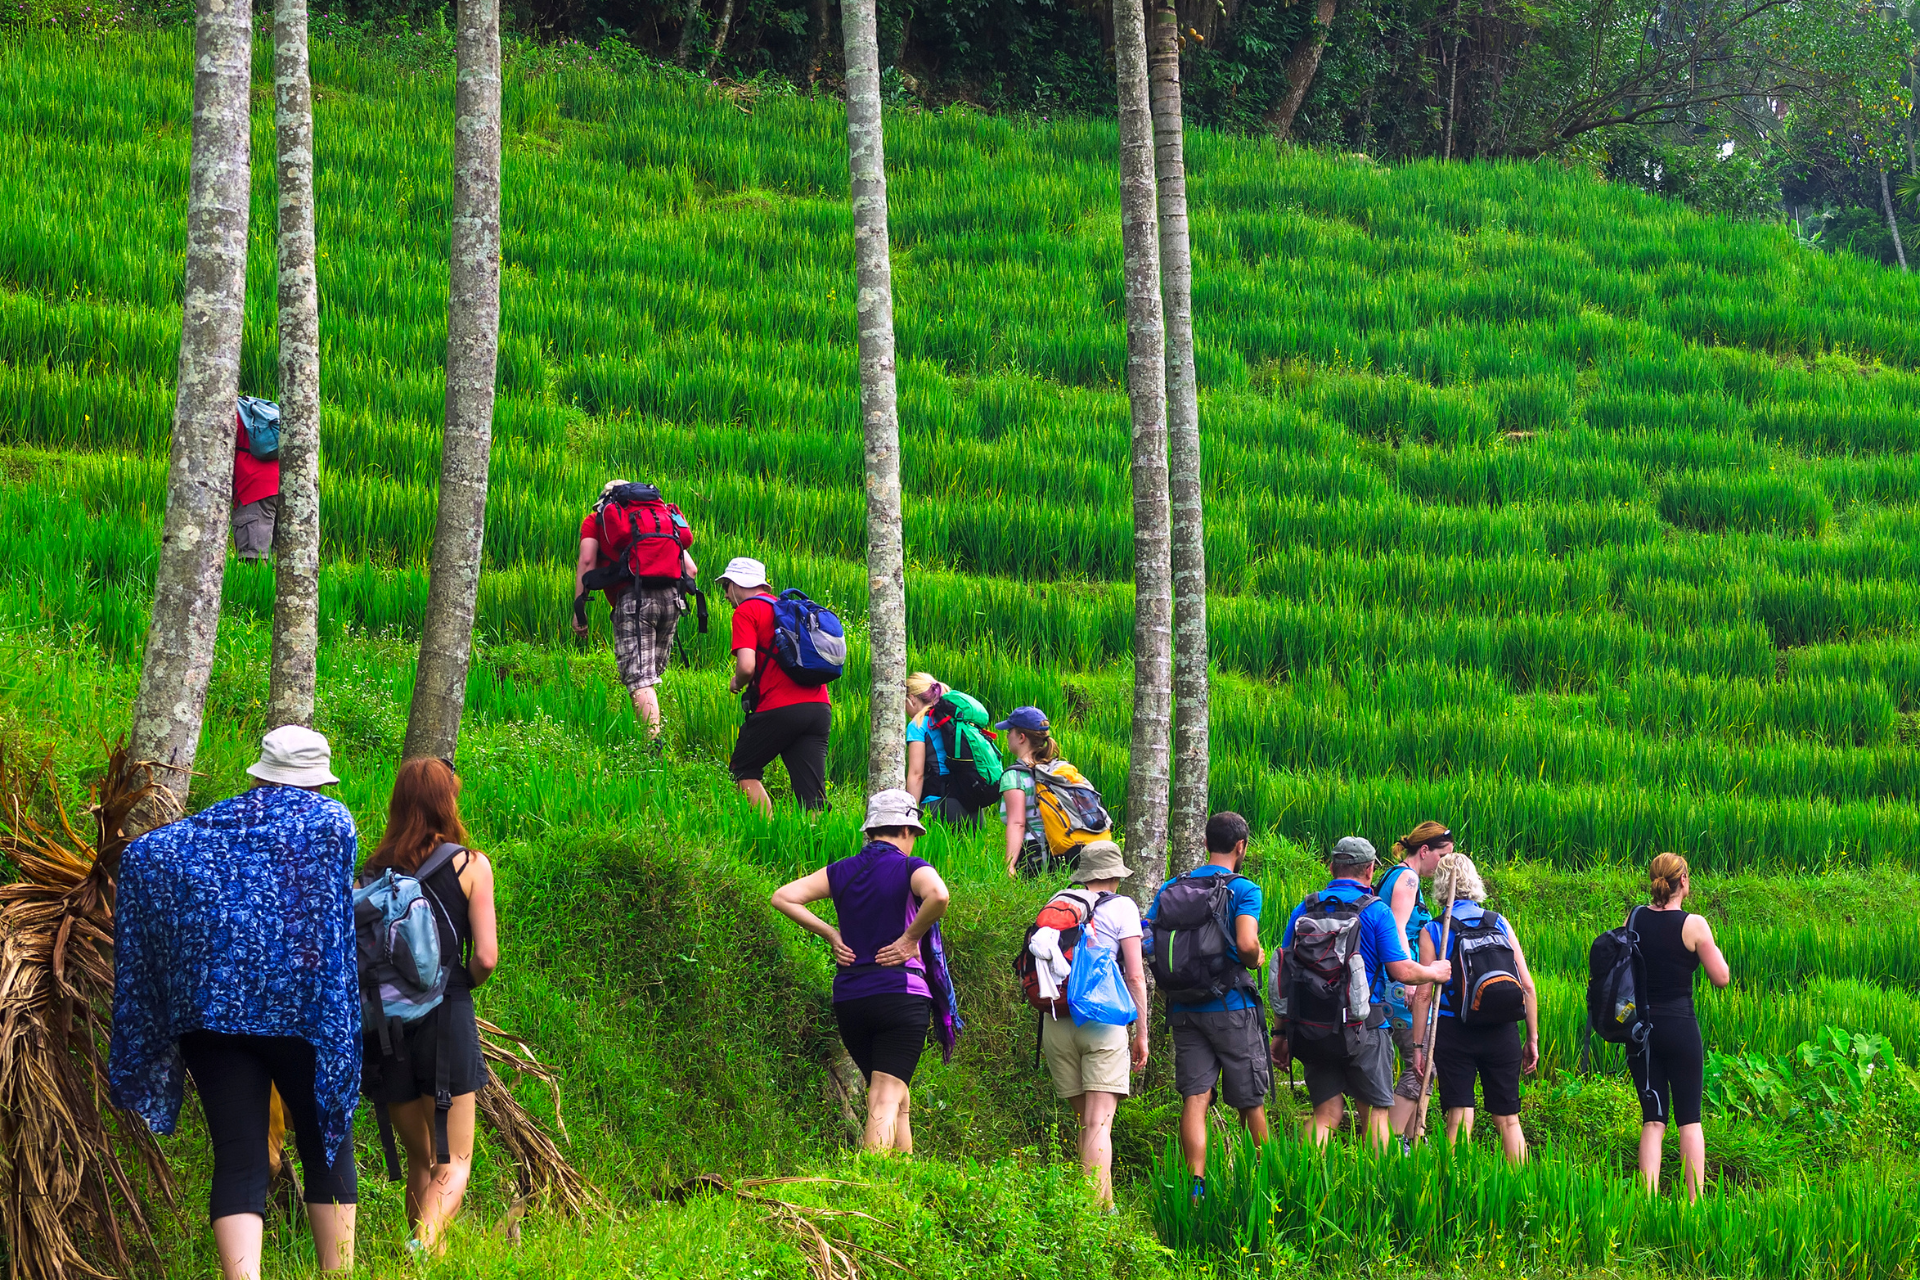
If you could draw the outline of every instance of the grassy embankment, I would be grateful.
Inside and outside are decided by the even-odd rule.
[[[1215,802],[1307,844],[1355,828],[1380,839],[1436,814],[1459,829],[1541,957],[1552,1080],[1528,1095],[1544,1162],[1611,1173],[1630,1152],[1632,1119],[1617,1085],[1570,1076],[1580,947],[1633,893],[1632,862],[1676,846],[1703,870],[1704,903],[1737,943],[1740,985],[1701,1004],[1715,1044],[1786,1053],[1826,1022],[1886,1033],[1908,1062],[1920,1049],[1907,896],[1920,670],[1912,568],[1920,479],[1911,284],[1848,258],[1798,254],[1778,229],[1711,221],[1547,167],[1384,167],[1197,133],[1192,144],[1216,686]],[[687,641],[693,666],[670,678],[671,765],[640,757],[606,656],[569,653],[564,604],[578,514],[610,473],[659,477],[701,527],[703,563],[751,550],[858,622],[864,605],[845,163],[832,108],[794,99],[735,104],[666,84],[578,70],[509,77],[502,397],[465,765],[477,833],[502,859],[512,954],[487,1007],[563,1062],[584,1163],[630,1207],[686,1172],[814,1168],[839,1139],[818,1068],[823,962],[758,908],[766,884],[848,846],[864,730],[861,653],[840,699],[837,815],[759,825],[730,803],[714,765],[731,735],[721,634]],[[1034,700],[1056,712],[1071,753],[1123,804],[1130,556],[1112,130],[1095,122],[1030,126],[954,112],[891,121],[914,660],[999,706]],[[0,433],[8,447],[0,509],[9,717],[30,742],[57,736],[70,779],[120,724],[140,643],[162,498],[187,147],[187,43],[168,33],[104,46],[16,40],[0,48]],[[348,766],[347,798],[372,832],[398,744],[432,518],[450,127],[448,76],[325,45],[316,50],[325,355],[323,722]],[[954,933],[977,1031],[953,1069],[929,1071],[915,1121],[927,1149],[950,1158],[1055,1153],[1060,1112],[1024,1064],[1030,1030],[1004,1003],[1004,953],[1028,902],[994,880],[983,843],[935,842],[960,892]],[[1833,1141],[1792,1141],[1805,1116],[1719,1123],[1715,1170],[1761,1187],[1844,1164],[1897,1188],[1913,1177],[1910,1087],[1888,1073]],[[687,1242],[737,1211],[708,1206],[641,1214],[587,1238],[543,1227],[517,1265],[540,1270],[792,1270],[760,1232],[739,1256]],[[200,795],[233,787],[260,723],[269,575],[235,565]],[[949,1256],[1018,1275],[1039,1239],[1092,1241],[1080,1220],[1010,1212],[1008,1234],[917,1226]],[[260,166],[245,389],[272,394],[272,183]],[[1003,1210],[1026,1172],[981,1173],[992,1194],[960,1193],[945,1164],[875,1178],[948,1213]],[[1164,1078],[1123,1111],[1122,1152],[1137,1177],[1166,1131]],[[1303,847],[1269,837],[1260,874],[1277,902],[1309,882]],[[271,155],[270,109],[261,100],[255,154]],[[487,1173],[476,1219],[500,1207]]]

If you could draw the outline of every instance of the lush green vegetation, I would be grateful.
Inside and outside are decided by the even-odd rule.
[[[1481,861],[1542,974],[1548,1078],[1527,1093],[1536,1170],[1494,1182],[1478,1153],[1404,1166],[1378,1194],[1418,1202],[1422,1187],[1505,1187],[1493,1218],[1445,1217],[1441,1244],[1555,1195],[1586,1197],[1526,1245],[1453,1258],[1475,1267],[1740,1269],[1739,1223],[1788,1212],[1803,1178],[1897,1235],[1920,1103],[1904,1065],[1836,1104],[1799,1051],[1831,1025],[1884,1035],[1900,1063],[1920,1055],[1911,897],[1920,665],[1913,564],[1920,514],[1916,285],[1853,257],[1805,254],[1779,229],[1707,217],[1550,165],[1384,165],[1196,131],[1191,146],[1215,666],[1214,801],[1254,819],[1270,918],[1312,884],[1314,846],[1350,829],[1384,842],[1425,816],[1445,817]],[[1033,894],[996,877],[991,835],[928,841],[958,890],[950,932],[972,1028],[958,1058],[917,1081],[914,1128],[931,1160],[909,1170],[846,1162],[823,1067],[825,959],[763,909],[771,883],[851,847],[864,754],[863,652],[836,698],[835,813],[761,823],[733,800],[720,768],[738,712],[724,691],[724,611],[665,688],[674,749],[663,763],[642,753],[597,620],[591,653],[566,634],[574,535],[588,500],[612,474],[658,478],[695,519],[704,565],[749,551],[859,623],[864,607],[849,222],[839,121],[829,105],[523,60],[509,77],[501,392],[480,625],[461,759],[472,826],[501,865],[508,956],[483,1008],[562,1064],[573,1151],[622,1211],[589,1231],[536,1220],[518,1252],[480,1239],[509,1199],[499,1162],[484,1153],[462,1267],[475,1274],[799,1274],[799,1253],[751,1205],[652,1203],[692,1173],[834,1175],[791,1195],[874,1212],[899,1230],[857,1239],[931,1275],[1153,1274],[1171,1265],[1139,1233],[1171,1117],[1168,1063],[1157,1059],[1118,1125],[1127,1214],[1099,1222],[1057,1168],[1066,1116],[1039,1075],[1005,961]],[[999,707],[1030,700],[1053,711],[1070,755],[1124,808],[1131,556],[1113,129],[1102,122],[1017,123],[956,110],[890,118],[913,659]],[[131,702],[162,506],[189,130],[187,41],[167,31],[135,41],[6,36],[0,60],[0,716],[75,792]],[[343,798],[375,832],[404,726],[437,467],[451,97],[448,76],[324,42],[316,48],[325,418],[320,722],[345,764]],[[1740,981],[1700,1002],[1710,1041],[1729,1054],[1710,1150],[1740,1198],[1692,1220],[1620,1195],[1636,1114],[1617,1077],[1575,1074],[1581,953],[1639,891],[1635,865],[1667,846],[1692,858]],[[238,787],[263,720],[269,572],[233,564],[198,798]],[[1440,1263],[1376,1204],[1360,1256],[1317,1253],[1294,1224],[1259,1238],[1168,1235],[1249,1250],[1250,1264]],[[273,181],[257,176],[245,390],[273,395]],[[1373,1177],[1356,1156],[1317,1172],[1284,1144],[1257,1160],[1269,1189]],[[204,1153],[190,1127],[168,1146],[189,1173],[178,1265],[206,1262],[192,1208]],[[369,1178],[369,1259],[397,1259],[398,1200]],[[1818,1239],[1793,1257],[1837,1273],[1847,1266]],[[1843,1116],[1839,1137],[1806,1138],[1811,1114]],[[263,96],[255,155],[272,154]]]

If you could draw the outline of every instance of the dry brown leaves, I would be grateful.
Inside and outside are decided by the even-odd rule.
[[[476,1108],[515,1160],[518,1185],[517,1196],[499,1230],[510,1239],[518,1239],[519,1221],[531,1203],[542,1201],[576,1217],[609,1208],[604,1196],[573,1167],[545,1131],[505,1084],[492,1078],[477,1094]],[[563,1140],[569,1141],[562,1113],[559,1076],[553,1068],[539,1061],[525,1042],[484,1019],[477,1019],[483,1053],[493,1067],[509,1067],[546,1085],[552,1094],[555,1120]]]
[[[11,863],[19,878],[0,887],[0,1193],[0,1222],[15,1280],[64,1280],[131,1272],[138,1259],[157,1263],[149,1214],[155,1199],[172,1206],[174,1185],[167,1163],[143,1121],[106,1107],[105,1045],[110,1031],[113,982],[113,880],[129,812],[154,802],[146,770],[130,762],[123,749],[114,751],[94,812],[100,835],[91,842],[75,832],[49,770],[40,773],[56,815],[50,824],[35,818],[22,798],[24,778],[0,752],[0,857]]]

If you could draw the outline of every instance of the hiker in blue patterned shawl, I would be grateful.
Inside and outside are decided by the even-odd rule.
[[[114,1020],[108,1072],[114,1104],[141,1115],[157,1133],[172,1133],[179,1115],[185,1074],[192,1073],[215,1153],[209,1213],[226,1280],[258,1280],[268,1168],[269,1087],[278,1087],[295,1132],[308,1208],[322,1271],[351,1270],[357,1193],[351,1127],[360,1081],[360,1019],[351,900],[358,837],[349,811],[315,790],[336,782],[325,737],[294,725],[266,734],[253,789],[133,840],[124,853],[117,895]]]

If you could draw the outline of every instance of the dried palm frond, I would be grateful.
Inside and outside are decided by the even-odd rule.
[[[511,1239],[518,1238],[518,1224],[530,1201],[542,1200],[570,1214],[581,1215],[608,1207],[605,1197],[574,1168],[540,1125],[505,1085],[491,1078],[476,1096],[476,1108],[515,1160],[519,1192],[500,1230]],[[562,1114],[558,1073],[538,1059],[523,1040],[482,1019],[477,1019],[483,1053],[490,1065],[510,1067],[545,1084],[552,1093],[555,1117],[562,1139],[570,1142]]]
[[[104,1048],[111,1027],[114,877],[128,813],[155,800],[147,772],[116,749],[93,810],[101,832],[91,843],[75,832],[50,772],[42,770],[57,821],[49,825],[34,817],[22,797],[22,778],[0,751],[0,852],[20,878],[0,886],[0,1196],[0,1217],[13,1277],[35,1280],[130,1273],[138,1259],[157,1262],[148,1208],[157,1197],[171,1207],[175,1187],[166,1161],[143,1121],[108,1107]]]
[[[802,1250],[812,1280],[861,1280],[861,1273],[852,1256],[856,1251],[908,1275],[906,1268],[892,1258],[850,1240],[837,1240],[828,1235],[822,1224],[841,1218],[860,1218],[890,1230],[893,1226],[864,1211],[801,1204],[764,1193],[769,1188],[798,1184],[853,1185],[840,1180],[807,1176],[743,1179],[732,1182],[713,1174],[700,1174],[661,1192],[662,1199],[681,1204],[696,1194],[726,1195],[764,1210],[775,1225],[797,1241]]]

